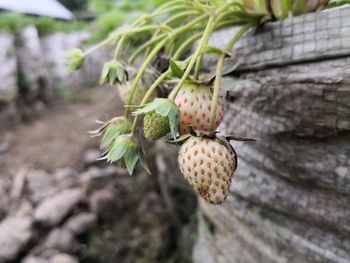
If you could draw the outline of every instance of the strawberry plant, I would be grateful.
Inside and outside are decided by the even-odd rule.
[[[233,140],[244,141],[253,141],[253,139],[232,135],[227,136],[221,135],[217,130],[224,117],[223,97],[220,91],[225,59],[231,56],[230,52],[234,45],[248,30],[275,19],[283,19],[288,16],[302,14],[323,8],[327,1],[315,1],[285,0],[281,1],[249,0],[175,0],[167,2],[151,13],[136,20],[131,24],[112,33],[104,41],[85,52],[78,50],[71,51],[68,62],[69,70],[78,69],[83,65],[85,57],[104,45],[116,43],[113,59],[105,64],[102,70],[100,82],[118,87],[125,104],[124,116],[114,118],[92,134],[102,136],[101,146],[105,150],[101,158],[111,162],[117,162],[126,167],[131,174],[138,162],[148,169],[143,159],[143,151],[140,143],[142,139],[137,131],[139,122],[143,116],[144,137],[152,141],[164,137],[170,142],[179,145],[179,166],[185,178],[202,198],[211,204],[220,204],[226,199],[237,163],[237,156],[229,141]],[[221,49],[208,45],[208,41],[213,31],[229,26],[240,26],[240,29],[225,48]],[[213,54],[219,57],[214,75],[208,77],[201,73],[202,63],[204,54]],[[168,96],[164,98],[157,97],[156,92],[160,86],[169,88]],[[148,85],[144,78],[153,79],[152,83]],[[123,60],[121,55],[128,58]]]

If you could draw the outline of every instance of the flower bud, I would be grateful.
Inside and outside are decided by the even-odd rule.
[[[68,52],[66,59],[67,70],[70,72],[80,69],[83,66],[85,57],[83,51],[80,49],[73,49]]]

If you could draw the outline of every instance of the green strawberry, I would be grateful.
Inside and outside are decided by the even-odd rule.
[[[164,136],[168,133],[170,132],[170,128],[169,121],[167,116],[162,116],[154,111],[153,111],[146,113],[146,114],[144,118],[144,134],[145,138],[151,141],[156,140]]]

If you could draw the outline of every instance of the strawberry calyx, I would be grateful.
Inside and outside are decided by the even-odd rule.
[[[158,114],[164,117],[168,118],[170,130],[175,139],[178,133],[179,120],[180,112],[178,108],[174,102],[169,99],[163,98],[157,98],[152,101],[153,102],[148,103],[138,106],[127,106],[129,107],[137,109],[134,113],[135,115],[139,115],[148,113],[154,111]]]
[[[117,83],[124,83],[129,80],[129,75],[123,64],[115,60],[111,60],[113,61],[106,62],[103,67],[100,78],[100,85],[108,83],[111,85],[113,85]]]
[[[106,122],[102,122],[102,126],[98,129],[93,131],[88,132],[90,133],[92,137],[102,136],[101,142],[101,146],[99,146],[103,149],[109,147],[116,138],[120,135],[130,133],[131,129],[131,124],[130,122],[127,118],[119,116],[121,117],[116,117]]]
[[[103,155],[99,160],[107,160],[108,163],[119,162],[124,163],[130,175],[132,175],[134,171],[136,165],[139,161],[143,165],[145,164],[141,160],[140,147],[138,142],[136,138],[131,134],[124,134],[117,137],[109,147],[107,151]]]

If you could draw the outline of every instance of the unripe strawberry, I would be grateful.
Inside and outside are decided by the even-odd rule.
[[[125,82],[125,83],[117,85],[118,90],[120,98],[124,104],[127,104],[131,91],[132,86],[132,82]],[[140,104],[143,98],[147,91],[147,90],[144,85],[139,85],[137,88],[136,92],[134,94],[133,99],[131,104],[133,105]]]
[[[213,139],[204,137],[191,137],[181,146],[180,150],[178,160],[181,171],[185,178],[199,195],[208,202],[214,204],[220,204],[227,198],[232,178],[235,170],[236,170],[237,160],[235,153],[230,151],[216,138]]]
[[[167,116],[162,116],[154,111],[152,111],[145,114],[144,119],[144,134],[145,138],[152,141],[152,140],[156,140],[164,136],[171,131],[170,130],[169,120]]]
[[[182,134],[187,133],[187,126],[192,126],[193,130],[210,131],[215,130],[220,124],[223,119],[224,114],[224,110],[223,99],[221,98],[218,99],[218,103],[215,120],[215,125],[212,130],[210,126],[210,121],[211,103],[213,95],[212,89],[208,86],[204,85],[198,85],[185,83],[175,100],[175,102],[178,107],[180,111],[180,130]]]

